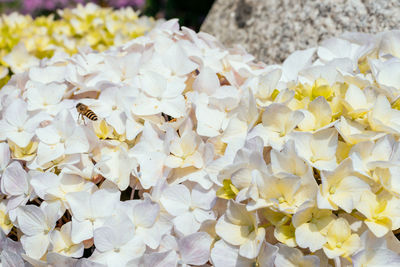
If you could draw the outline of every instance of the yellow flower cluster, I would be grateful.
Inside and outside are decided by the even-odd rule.
[[[37,65],[40,59],[47,57],[52,57],[54,53],[58,51],[65,52],[71,55],[77,52],[80,47],[90,46],[93,50],[103,51],[109,47],[115,45],[119,45],[134,38],[141,36],[154,27],[155,23],[154,19],[144,16],[139,17],[138,13],[129,7],[116,10],[109,8],[103,8],[91,3],[84,6],[79,4],[76,8],[60,10],[59,9],[56,16],[52,15],[39,17],[35,19],[28,15],[22,15],[17,13],[5,14],[1,15],[0,22],[0,86],[3,86],[8,80],[12,73],[19,73],[24,71],[33,65]]]

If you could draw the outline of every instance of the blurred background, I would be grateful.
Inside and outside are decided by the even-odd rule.
[[[198,1],[178,0],[0,0],[0,13],[4,14],[4,13],[8,14],[14,11],[25,14],[29,14],[33,17],[44,15],[55,14],[57,9],[68,7],[73,7],[80,3],[81,4],[92,2],[104,7],[120,8],[130,6],[136,10],[140,10],[142,14],[149,16],[168,19],[173,18],[179,18],[180,24],[198,31],[201,25],[212,5],[215,0],[202,0]]]

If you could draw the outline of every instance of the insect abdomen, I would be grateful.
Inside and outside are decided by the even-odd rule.
[[[98,118],[96,114],[92,111],[91,110],[87,110],[84,115],[88,118],[93,121],[96,121]]]

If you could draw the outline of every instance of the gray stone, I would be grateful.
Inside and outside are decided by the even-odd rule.
[[[216,0],[200,30],[216,36],[224,44],[229,47],[235,44],[241,44],[259,60],[269,63],[280,63],[291,53],[296,50],[308,48],[316,45],[322,40],[348,32],[354,31],[372,33],[392,29],[399,29],[400,23],[400,0]]]

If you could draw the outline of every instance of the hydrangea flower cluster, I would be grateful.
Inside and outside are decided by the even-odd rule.
[[[111,8],[102,8],[92,3],[90,3],[84,6],[79,4],[76,8],[58,10],[59,19],[55,19],[54,15],[39,17],[34,19],[30,16],[17,13],[5,14],[1,15],[0,24],[0,59],[0,86],[4,85],[8,80],[12,73],[19,73],[39,64],[39,60],[45,57],[51,57],[56,52],[64,52],[70,54],[76,53],[80,47],[90,46],[92,48],[99,51],[103,51],[113,45],[120,45],[147,32],[156,25],[156,21],[150,17],[140,16],[130,7],[123,8],[115,10]]]
[[[239,47],[226,50],[212,36],[179,26],[175,19],[153,28],[149,34],[103,52],[86,49],[71,57],[59,53],[25,72],[16,74],[1,91],[0,152],[1,194],[0,213],[2,262],[30,263],[35,266],[62,264],[66,266],[292,266],[399,266],[400,245],[393,231],[400,229],[400,100],[400,33],[392,32],[376,35],[350,34],[323,42],[319,47],[295,52],[280,66],[254,63],[254,58]],[[97,115],[97,120],[81,119],[75,107],[80,102]]]

